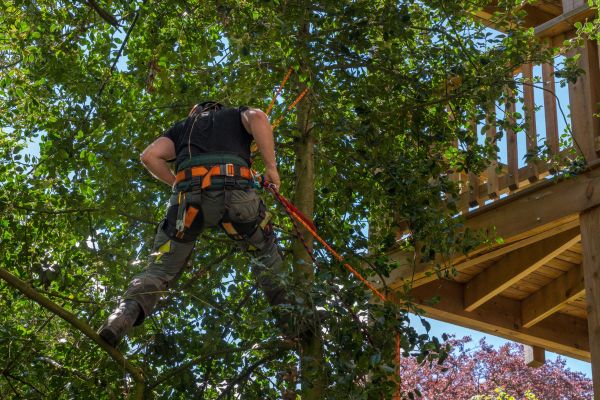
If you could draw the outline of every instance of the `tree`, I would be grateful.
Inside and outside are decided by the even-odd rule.
[[[519,0],[502,1],[498,20],[507,33],[491,33],[470,17],[484,2],[462,1],[245,1],[90,1],[74,3],[8,0],[0,4],[0,142],[0,225],[2,229],[0,267],[5,277],[0,293],[0,323],[0,357],[5,361],[0,379],[0,392],[15,397],[121,397],[134,391],[132,379],[80,331],[20,295],[26,287],[92,325],[98,326],[150,251],[148,243],[169,193],[141,168],[136,158],[143,148],[201,98],[264,107],[289,66],[295,68],[275,117],[306,87],[311,91],[276,131],[284,194],[289,194],[300,210],[314,219],[323,236],[368,275],[387,275],[396,265],[384,257],[391,245],[400,245],[423,261],[466,251],[483,240],[474,233],[461,231],[454,204],[458,187],[448,179],[448,172],[481,170],[495,147],[494,140],[479,146],[469,124],[482,118],[507,85],[515,85],[511,72],[524,62],[542,62],[553,54],[540,48],[531,32],[513,28],[522,16]],[[320,334],[292,349],[282,344],[265,300],[255,294],[246,258],[227,247],[220,236],[204,234],[179,287],[164,297],[159,311],[120,348],[129,360],[143,369],[147,395],[159,398],[271,398],[295,389],[294,370],[299,362],[302,398],[387,397],[395,391],[394,373],[395,333],[401,334],[401,352],[432,360],[445,353],[438,339],[416,333],[408,323],[407,311],[414,307],[399,291],[396,303],[374,304],[363,285],[317,248],[317,269],[282,213],[275,217],[301,301],[330,310],[331,316]],[[396,244],[394,230],[399,222],[408,224],[411,234]]]
[[[469,337],[449,340],[454,350],[442,365],[437,364],[423,365],[413,358],[402,359],[402,370],[403,384],[407,388],[417,387],[425,400],[432,399],[440,400],[469,399],[476,400],[497,399],[535,399],[572,400],[593,399],[592,381],[582,373],[570,371],[565,365],[565,359],[559,358],[553,361],[547,361],[541,368],[531,368],[524,363],[524,350],[522,345],[509,342],[496,349],[482,339],[477,347],[473,348]]]

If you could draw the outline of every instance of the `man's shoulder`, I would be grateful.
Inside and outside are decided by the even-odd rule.
[[[168,130],[164,132],[162,136],[170,139],[175,142],[177,142],[178,138],[185,129],[185,126],[187,119],[183,119],[183,120],[178,121],[171,126]]]

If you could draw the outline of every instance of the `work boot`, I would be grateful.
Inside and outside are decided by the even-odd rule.
[[[115,347],[130,329],[131,329],[138,318],[141,311],[139,304],[133,300],[126,300],[120,303],[119,305],[108,318],[98,331],[99,336],[112,347]]]

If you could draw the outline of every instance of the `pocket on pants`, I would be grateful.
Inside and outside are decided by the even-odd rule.
[[[260,199],[256,191],[252,190],[244,191],[246,190],[231,190],[228,214],[228,216],[231,222],[235,222],[244,223],[254,221],[258,218]]]

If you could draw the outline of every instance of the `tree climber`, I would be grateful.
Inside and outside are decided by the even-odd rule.
[[[295,323],[286,307],[276,307],[290,302],[280,278],[284,273],[283,260],[275,239],[269,214],[253,186],[253,177],[250,168],[250,144],[255,139],[265,164],[264,179],[279,187],[280,178],[277,170],[272,129],[265,112],[247,107],[227,108],[216,102],[208,101],[194,106],[186,119],[178,122],[146,148],[141,156],[141,161],[153,176],[172,187],[173,191],[165,219],[159,225],[150,257],[144,271],[133,277],[123,299],[98,332],[105,341],[114,347],[133,326],[138,325],[153,311],[159,298],[178,278],[190,257],[196,238],[204,229],[219,226],[234,240],[253,257],[253,274],[271,306],[279,326],[287,336],[298,337],[309,330],[307,322]],[[177,174],[173,174],[168,165],[175,158]]]

